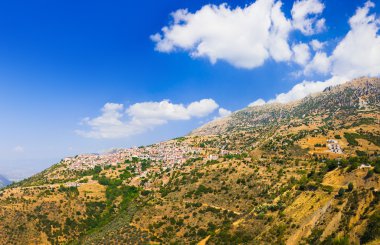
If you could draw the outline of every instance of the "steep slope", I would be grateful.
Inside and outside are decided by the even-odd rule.
[[[233,114],[229,117],[212,122],[194,131],[188,136],[139,148],[123,149],[103,155],[87,154],[66,158],[50,168],[30,178],[0,190],[0,244],[126,244],[169,243],[192,244],[199,242],[210,244],[324,244],[339,243],[379,243],[378,231],[380,227],[380,125],[378,121],[379,113],[380,82],[378,78],[361,78],[293,103],[284,105],[274,104],[244,109]]]

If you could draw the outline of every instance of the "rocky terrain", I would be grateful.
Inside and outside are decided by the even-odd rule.
[[[380,78],[360,78],[289,104],[269,104],[262,106],[246,108],[198,128],[186,136],[148,146],[118,150],[102,155],[90,154],[68,157],[37,175],[0,190],[0,244],[272,244],[380,244]]]

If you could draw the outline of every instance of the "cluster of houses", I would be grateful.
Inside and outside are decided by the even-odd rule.
[[[339,145],[337,140],[333,139],[328,139],[327,142],[327,146],[330,152],[338,154],[343,154],[343,151],[340,145]]]
[[[135,158],[142,160],[148,160],[159,163],[165,168],[172,167],[176,165],[181,165],[189,159],[201,156],[203,153],[201,148],[191,147],[187,144],[174,141],[169,141],[143,147],[136,147],[125,149],[119,149],[109,153],[101,154],[84,154],[73,157],[70,157],[63,159],[63,163],[65,163],[69,169],[76,170],[84,170],[91,169],[98,165],[101,166],[111,165],[115,166],[119,163],[123,163],[126,159],[131,161]],[[215,159],[216,155],[211,158]]]

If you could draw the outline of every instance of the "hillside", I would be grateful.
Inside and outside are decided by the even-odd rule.
[[[379,78],[359,78],[347,83],[333,87],[326,88],[323,92],[310,95],[303,99],[298,101],[286,104],[274,103],[266,104],[262,106],[255,106],[246,108],[233,113],[228,117],[213,121],[193,131],[190,135],[210,135],[223,134],[238,131],[248,132],[253,128],[257,128],[261,126],[265,127],[273,123],[286,125],[298,119],[306,122],[311,120],[315,122],[318,117],[332,117],[331,120],[339,120],[344,119],[348,116],[354,116],[351,112],[359,113],[363,110],[369,110],[370,105],[375,106],[371,109],[378,109],[380,97],[379,99],[380,82]]]
[[[198,244],[380,244],[380,123],[380,78],[360,78],[289,104],[269,104],[257,107],[249,107],[202,126],[186,136],[147,146],[118,150],[105,154],[85,154],[66,158],[41,173],[0,190],[0,244]]]

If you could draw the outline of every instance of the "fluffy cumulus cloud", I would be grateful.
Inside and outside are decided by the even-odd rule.
[[[286,103],[298,100],[303,98],[313,93],[322,92],[326,87],[338,85],[348,81],[348,79],[344,77],[335,77],[335,76],[325,81],[304,81],[295,85],[287,92],[276,95],[274,99],[268,100],[267,103],[264,99],[259,99],[252,103],[248,106],[260,106],[269,103]]]
[[[379,34],[380,18],[371,12],[375,4],[370,1],[359,7],[348,22],[350,29],[346,35],[328,53],[325,47],[329,41],[323,42],[315,38],[307,43],[301,43],[296,40],[290,41],[289,36],[291,32],[298,31],[302,34],[308,36],[320,33],[326,29],[325,20],[322,16],[325,6],[320,0],[298,0],[294,2],[291,11],[291,18],[287,18],[281,8],[283,2],[275,0],[258,0],[253,3],[244,7],[231,8],[226,4],[218,5],[206,5],[194,13],[181,9],[172,14],[173,22],[151,37],[156,44],[156,50],[163,52],[172,52],[176,50],[184,50],[190,53],[192,57],[207,57],[212,63],[223,60],[237,67],[244,68],[253,68],[263,65],[267,59],[272,59],[278,62],[284,61],[297,63],[303,70],[295,73],[308,77],[319,74],[329,77],[326,81],[311,81],[307,79],[296,85],[288,92],[279,94],[273,99],[266,102],[260,99],[250,104],[250,106],[257,106],[267,103],[279,102],[284,103],[302,98],[313,92],[318,92],[329,86],[339,84],[359,76],[380,76],[380,39]]]
[[[172,14],[174,20],[173,24],[162,29],[163,35],[159,34],[155,34],[152,39],[157,42],[156,49],[162,52],[170,52],[177,48],[188,50],[193,57],[207,57],[213,64],[218,60],[224,60],[237,67],[250,68],[261,66],[267,58],[271,56],[278,60],[289,60],[291,53],[287,40],[291,25],[280,10],[281,5],[280,1],[275,4],[271,0],[259,0],[254,3],[244,8],[231,9],[226,3],[218,6],[212,5],[207,5],[203,7],[195,13],[190,13],[182,9],[177,11]]]
[[[202,100],[193,102],[186,106],[182,104],[174,104],[167,100],[164,100],[160,102],[148,102],[136,103],[125,109],[123,104],[110,103],[106,103],[101,110],[101,115],[95,118],[85,118],[82,122],[82,124],[89,127],[88,131],[78,130],[77,133],[82,136],[92,138],[122,138],[145,132],[157,126],[165,124],[169,121],[180,120],[189,120],[192,118],[199,118],[207,116],[216,110],[219,106],[213,99],[203,99]]]
[[[378,33],[380,26],[380,17],[376,18],[376,14],[370,14],[370,10],[375,6],[373,2],[368,1],[363,7],[357,9],[355,15],[350,18],[349,22],[351,29],[339,44],[338,44],[330,58],[332,63],[332,74],[337,76],[345,74],[347,76],[352,78],[354,77],[366,75],[371,76],[376,76],[380,75],[380,37]]]
[[[374,3],[368,0],[363,7],[359,7],[354,15],[349,20],[350,30],[338,44],[329,56],[323,52],[317,51],[314,57],[310,63],[305,66],[305,74],[321,73],[322,74],[330,74],[334,76],[344,76],[348,78],[354,78],[360,76],[380,76],[380,37],[378,34],[380,26],[380,18],[376,18],[376,14],[370,14],[370,10],[374,7]],[[314,43],[316,47],[321,46],[316,42]]]
[[[284,103],[300,99],[312,93],[323,91],[327,87],[343,83],[357,77],[364,76],[380,76],[380,38],[379,34],[380,24],[380,18],[370,12],[374,6],[374,2],[368,1],[361,7],[357,8],[356,12],[349,20],[350,30],[342,39],[333,50],[330,55],[322,51],[325,44],[314,39],[310,44],[315,52],[313,57],[304,67],[304,75],[311,75],[317,73],[331,77],[324,81],[304,81],[294,86],[291,90],[286,93],[282,93],[265,103],[273,103],[275,102]]]
[[[322,31],[324,27],[324,19],[319,19],[315,16],[323,11],[324,6],[317,0],[302,0],[295,3],[292,10],[293,20],[286,18],[281,8],[283,2],[272,0],[259,0],[243,8],[239,7],[232,9],[227,4],[217,5],[207,4],[193,14],[184,9],[178,10],[172,14],[173,22],[169,25],[162,28],[162,32],[154,34],[151,38],[156,44],[156,50],[162,52],[172,52],[176,50],[184,50],[189,52],[192,57],[206,57],[213,63],[223,60],[237,67],[244,68],[254,68],[262,65],[267,59],[271,58],[278,62],[291,60],[294,54],[290,48],[288,37],[291,30],[298,30],[307,35]]]
[[[207,4],[193,14],[184,9],[178,10],[172,14],[173,22],[162,28],[162,32],[154,34],[151,38],[156,44],[156,50],[163,52],[172,52],[176,50],[185,50],[193,57],[207,57],[212,63],[223,60],[237,67],[250,69],[263,65],[267,59],[272,59],[278,62],[284,61],[296,63],[305,68],[303,75],[310,75],[318,73],[328,75],[354,77],[364,75],[375,76],[379,74],[380,58],[379,18],[374,14],[370,14],[370,10],[374,7],[374,3],[369,1],[357,9],[356,13],[349,20],[350,30],[337,45],[330,55],[323,50],[326,43],[315,39],[307,43],[290,44],[289,35],[292,31],[298,31],[307,36],[319,33],[326,29],[325,19],[321,16],[325,7],[321,0],[298,0],[294,2],[291,11],[291,18],[287,18],[281,8],[283,2],[275,0],[258,0],[253,3],[244,7],[231,8],[226,4],[218,5]]]
[[[326,42],[322,42],[316,39],[313,39],[310,43],[310,45],[314,51],[318,51],[323,49],[326,44]]]
[[[294,53],[294,61],[299,64],[302,65],[304,65],[309,61],[310,57],[309,47],[308,45],[304,43],[300,43],[293,46],[292,49]]]
[[[330,59],[325,52],[318,52],[320,51],[316,52],[313,58],[310,63],[307,64],[304,69],[304,74],[309,75],[316,73],[324,74],[328,74],[330,71]]]
[[[325,5],[318,0],[299,0],[294,3],[291,11],[293,22],[294,28],[299,30],[306,35],[310,35],[321,32],[325,29],[325,18],[317,18],[323,12]]]
[[[223,108],[219,108],[218,113],[219,113],[219,117],[221,117],[221,118],[229,116],[232,112],[229,110]]]
[[[333,86],[341,84],[347,81],[347,78],[341,77],[333,77],[325,81],[304,81],[300,83],[295,85],[291,90],[285,93],[278,94],[274,99],[268,101],[268,103],[286,103],[304,98],[305,97],[312,93],[315,93],[323,91],[326,87]]]
[[[248,105],[250,107],[258,106],[262,106],[262,105],[266,104],[265,100],[264,100],[260,98],[261,99],[257,99],[257,100],[253,102]]]

